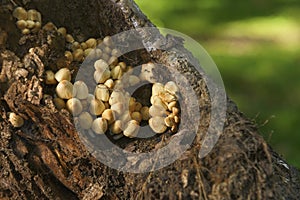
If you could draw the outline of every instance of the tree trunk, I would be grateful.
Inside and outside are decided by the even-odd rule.
[[[67,65],[72,69],[78,70],[75,65],[69,64],[63,59],[64,41],[53,39],[55,45],[48,44],[43,31],[35,35],[22,36],[16,26],[11,13],[16,5],[29,9],[36,9],[42,13],[43,22],[51,21],[58,27],[64,26],[77,40],[85,40],[91,37],[101,38],[107,35],[113,35],[129,29],[154,26],[131,0],[87,0],[83,1],[65,0],[2,0],[0,6],[0,53],[1,72],[0,89],[0,199],[191,199],[298,199],[300,192],[299,172],[286,163],[273,151],[259,134],[256,126],[239,111],[234,103],[228,99],[225,126],[217,144],[209,154],[203,158],[198,157],[202,137],[197,137],[191,146],[182,157],[170,165],[156,171],[136,174],[113,169],[99,162],[82,143],[73,123],[71,115],[65,110],[57,111],[51,98],[43,95],[54,93],[53,88],[47,88],[43,81],[45,69],[58,69],[60,64]],[[140,50],[130,54],[125,59],[133,65],[139,64],[154,60],[180,72],[190,80],[198,97],[201,116],[199,132],[205,132],[209,126],[210,110],[210,97],[201,75],[194,70],[181,55],[164,51]],[[164,134],[150,139],[122,140],[118,145],[133,151],[148,151],[172,139]],[[15,112],[25,119],[25,124],[20,128],[13,128],[8,119],[10,112]],[[139,32],[143,42],[155,41],[149,33]],[[192,57],[181,43],[174,43],[170,48],[179,49]]]

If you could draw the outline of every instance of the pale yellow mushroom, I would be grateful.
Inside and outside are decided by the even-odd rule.
[[[82,61],[84,57],[84,53],[82,49],[80,48],[76,49],[73,53],[73,57],[74,61],[82,62],[80,61]]]
[[[68,60],[72,62],[73,60],[73,54],[69,51],[65,51],[65,54],[64,55],[67,59]]]
[[[109,80],[106,80],[104,84],[107,88],[112,89],[114,88],[114,81],[111,79],[107,79]]]
[[[97,83],[102,83],[102,84],[111,77],[111,73],[109,69],[105,69],[107,70],[101,71],[96,70],[94,73],[94,79],[96,82]]]
[[[59,82],[63,81],[64,80],[71,81],[71,73],[69,69],[67,68],[62,68],[56,72],[55,75],[55,79]]]
[[[112,44],[112,38],[109,36],[107,36],[103,39],[103,43],[107,46],[111,46]]]
[[[175,82],[171,81],[170,81],[166,83],[164,87],[165,90],[174,95],[176,95],[179,90],[179,89]]]
[[[97,60],[94,64],[94,67],[96,71],[102,72],[108,69],[109,67],[108,63],[104,60],[102,59]]]
[[[122,132],[124,128],[123,126],[124,126],[122,121],[120,120],[116,120],[115,122],[111,124],[110,128],[112,133],[117,134],[118,134]]]
[[[140,82],[140,78],[134,75],[130,75],[128,81],[130,86],[134,86],[138,84]]]
[[[82,112],[83,108],[80,100],[76,98],[71,98],[73,99],[69,99],[66,103],[66,107],[69,111],[69,112],[75,116],[79,115]]]
[[[95,119],[93,122],[92,126],[92,130],[97,134],[103,134],[107,131],[108,127],[108,125],[106,120],[100,117],[100,118]]]
[[[73,43],[75,41],[72,35],[68,34],[67,34],[65,38],[68,43]]]
[[[97,85],[95,91],[95,97],[99,100],[104,101],[102,102],[107,102],[109,100],[110,96],[108,88],[104,85],[100,84],[101,85]]]
[[[73,86],[75,88],[76,92],[76,98],[81,99],[86,99],[88,97],[89,93],[87,85],[82,81],[76,81]]]
[[[160,83],[154,83],[152,87],[152,96],[157,96],[161,93],[164,92],[164,85]]]
[[[78,119],[79,117],[79,123],[81,128],[84,129],[89,129],[91,128],[93,123],[93,119],[91,115],[87,112],[83,112],[79,115]]]
[[[113,91],[111,94],[110,98],[109,99],[109,104],[112,105],[118,103],[126,102],[125,101],[125,96],[123,92],[119,91]]]
[[[90,105],[89,110],[92,115],[94,115],[98,116],[102,114],[105,109],[105,106],[103,102],[97,99],[93,99],[90,101]]]
[[[57,97],[53,99],[53,102],[57,109],[60,110],[66,107],[65,101],[62,99]]]
[[[24,124],[24,119],[20,116],[15,113],[13,113],[13,112],[9,114],[9,121],[15,128],[19,128],[23,126]]]
[[[17,27],[22,30],[26,28],[27,26],[27,22],[24,20],[18,20],[16,23]]]
[[[96,48],[97,44],[97,40],[95,38],[91,38],[89,39],[85,42],[88,48],[93,48],[91,49]]]
[[[141,108],[140,112],[142,116],[142,119],[146,121],[150,119],[149,108],[150,107],[145,106]]]
[[[61,80],[63,81],[59,82],[56,88],[56,92],[58,96],[59,97],[63,99],[71,99],[73,97],[73,93],[76,94],[76,91],[73,90],[73,86],[72,83],[66,80]]]
[[[163,133],[167,130],[167,126],[166,126],[164,121],[164,117],[156,116],[157,117],[150,118],[149,123],[149,125],[154,132],[159,134]]]
[[[128,122],[123,133],[126,137],[133,138],[137,136],[138,134],[139,129],[140,127],[138,122],[134,120],[132,120]]]
[[[116,117],[115,119],[115,115],[113,111],[114,110],[109,109],[106,109],[102,114],[102,118],[107,120],[108,124],[111,124],[115,121]]]
[[[134,112],[132,113],[131,114],[131,118],[134,120],[138,121],[140,123],[141,122],[143,118],[140,112]]]
[[[150,116],[154,117],[157,116],[165,116],[166,114],[166,110],[164,109],[165,108],[159,105],[153,105],[149,108],[149,112]]]
[[[66,37],[67,33],[67,31],[65,27],[61,27],[59,28],[58,28],[57,32],[59,33],[64,37]]]
[[[112,67],[111,73],[112,79],[116,80],[117,79],[121,79],[122,75],[123,77],[123,72],[120,66],[119,65],[115,66],[113,69]]]
[[[57,81],[56,81],[54,72],[50,70],[46,70],[48,71],[45,71],[45,75],[46,75],[45,79],[45,83],[50,85],[57,84]]]
[[[17,7],[13,12],[13,16],[19,20],[27,20],[28,16],[28,14],[26,10],[22,7]]]
[[[122,116],[122,114],[125,110],[124,104],[122,103],[116,103],[112,105],[111,106],[111,110],[115,111],[113,112],[120,116],[121,114]]]

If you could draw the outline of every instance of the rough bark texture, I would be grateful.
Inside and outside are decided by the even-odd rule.
[[[3,0],[0,5],[0,47],[1,78],[0,103],[0,199],[142,199],[298,199],[300,192],[299,174],[297,170],[287,164],[273,151],[259,134],[255,124],[241,113],[232,101],[228,100],[226,121],[224,130],[217,144],[209,155],[202,159],[198,159],[198,151],[201,145],[201,136],[196,138],[191,148],[176,162],[158,171],[141,174],[124,173],[110,168],[97,161],[87,150],[80,140],[69,113],[64,110],[58,111],[53,104],[51,97],[43,99],[43,94],[50,94],[55,91],[43,83],[43,74],[46,69],[56,70],[63,63],[76,71],[76,66],[63,60],[64,43],[55,33],[52,38],[54,45],[49,45],[42,30],[37,36],[21,36],[11,14],[15,3],[28,9],[33,8],[39,10],[42,14],[44,22],[50,21],[58,26],[64,26],[80,41],[93,37],[102,37],[106,35],[112,35],[131,28],[154,26],[131,0],[87,0],[83,1],[65,0],[17,0],[13,1]],[[126,59],[134,65],[148,61],[152,59],[178,71],[186,76],[198,95],[201,114],[200,132],[207,130],[210,116],[210,98],[201,75],[193,69],[182,55],[178,55],[173,51],[153,51],[149,52],[139,51],[129,55]],[[147,151],[165,144],[173,137],[167,134],[150,139],[127,140],[119,142],[120,146],[132,151]],[[22,128],[13,128],[8,121],[8,114],[12,111],[18,113],[27,121]],[[186,56],[192,57],[179,42],[165,48],[169,49],[176,48],[186,52]],[[140,36],[144,42],[156,40],[151,35],[140,32]]]

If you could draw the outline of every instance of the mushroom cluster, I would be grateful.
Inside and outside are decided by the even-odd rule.
[[[153,75],[153,69],[157,66],[151,62],[143,64],[141,68],[138,72],[134,72],[134,68],[119,59],[120,55],[120,51],[115,46],[111,37],[107,36],[102,39],[90,38],[83,42],[77,42],[71,34],[68,34],[66,28],[62,27],[58,28],[50,21],[42,29],[55,31],[65,38],[66,44],[64,56],[70,62],[83,62],[86,57],[93,61],[93,77],[96,87],[91,89],[83,80],[78,80],[72,83],[72,72],[66,67],[61,68],[55,72],[51,70],[45,71],[45,76],[44,83],[47,85],[54,85],[56,93],[53,98],[53,102],[58,110],[66,109],[71,113],[81,129],[86,130],[91,130],[97,134],[104,134],[108,131],[117,138],[124,136],[131,138],[137,137],[141,124],[148,124],[155,133],[160,134],[170,130],[174,133],[177,131],[180,121],[179,94],[179,89],[175,82],[169,81],[163,84],[156,81]],[[151,106],[144,105],[135,98],[130,95],[126,88],[136,86],[142,82],[152,83],[152,87]],[[20,20],[32,20],[36,23],[41,23],[41,14],[35,10],[37,18],[28,17],[32,10],[27,11],[19,6],[14,12],[14,16],[18,19],[17,27]]]

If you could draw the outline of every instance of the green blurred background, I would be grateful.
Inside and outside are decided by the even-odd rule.
[[[296,167],[300,168],[300,66],[300,0],[251,0],[247,1],[225,0],[136,0],[142,11],[158,26],[176,30],[185,34],[196,40],[206,49],[217,65],[222,76],[228,94],[238,105],[241,111],[256,122],[260,128],[260,132],[276,151]]]

